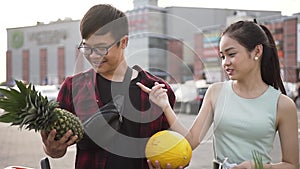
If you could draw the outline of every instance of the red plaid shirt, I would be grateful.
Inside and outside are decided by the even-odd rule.
[[[98,110],[99,107],[104,106],[99,96],[100,95],[97,89],[96,80],[96,74],[92,68],[86,72],[83,72],[73,76],[66,78],[62,86],[58,95],[57,100],[59,103],[60,107],[74,113],[83,121],[89,117]],[[165,116],[157,106],[151,106],[150,110],[147,110],[150,106],[149,98],[147,93],[141,92],[140,96],[141,104],[142,118],[148,119],[155,116],[159,116],[151,122],[147,123],[140,123],[140,131],[139,133],[141,138],[149,138],[155,133],[162,130],[168,129],[169,125]],[[94,148],[84,149],[80,147],[89,147],[89,143],[85,142],[85,138],[77,144],[77,150],[75,168],[78,169],[105,169],[106,164],[108,156],[108,152],[103,149],[99,147],[95,149]],[[153,75],[137,66],[134,66],[133,69],[136,69],[140,74],[142,78],[140,82],[146,86],[150,88],[154,85],[154,82],[165,83],[168,90],[168,94],[171,106],[173,106],[175,101],[175,96],[172,90],[168,84],[163,80]],[[143,165],[138,169],[149,169],[145,158],[143,158],[141,164]]]

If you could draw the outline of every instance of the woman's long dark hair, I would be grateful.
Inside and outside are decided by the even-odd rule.
[[[257,45],[262,44],[263,46],[263,51],[261,59],[261,72],[262,80],[267,84],[272,86],[277,89],[280,89],[283,94],[287,94],[286,93],[280,74],[280,68],[277,50],[273,37],[271,33],[268,28],[263,25],[259,25],[255,22],[249,21],[239,21],[228,26],[222,34],[221,37],[225,35],[225,34],[238,42],[243,46],[250,52],[254,50]]]

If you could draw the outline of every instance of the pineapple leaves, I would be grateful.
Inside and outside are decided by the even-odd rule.
[[[6,96],[7,99],[16,99],[16,103],[17,101],[21,101],[22,97],[20,93],[16,90],[12,88],[8,89],[0,89],[0,92],[5,96]]]
[[[6,112],[18,112],[20,108],[17,106],[19,106],[17,102],[13,100],[5,99],[7,98],[3,98],[1,99],[0,100],[0,108],[4,109]]]
[[[26,104],[25,100],[24,99],[25,95],[20,92],[17,90],[11,87],[8,89],[0,89],[0,92],[6,97],[5,100],[7,101],[1,100],[0,99],[0,103],[5,102],[5,104],[6,104],[10,103],[19,108],[25,106]],[[6,105],[1,105],[0,108],[1,108],[5,109]]]
[[[27,95],[28,93],[27,89],[25,84],[20,81],[15,81],[15,82],[21,93],[23,93]],[[28,89],[31,89],[31,83],[28,87]]]
[[[264,167],[263,166],[263,162],[261,154],[257,151],[252,151],[252,155],[255,167],[255,169],[263,169]]]
[[[9,123],[15,120],[18,116],[19,115],[11,113],[7,113],[0,116],[0,122]]]
[[[56,129],[57,133],[54,140],[59,140],[67,131],[71,129],[73,131],[73,135],[78,135],[78,141],[82,139],[84,131],[80,119],[73,114],[63,109],[58,108],[58,102],[52,100],[48,101],[47,97],[44,97],[39,91],[35,90],[35,86],[31,84],[27,85],[20,81],[15,81],[18,88],[0,89],[1,93],[6,97],[0,99],[0,108],[5,109],[5,114],[1,115],[0,113],[0,122],[11,123],[11,125],[18,125],[20,129],[24,128],[28,130],[33,130],[37,131],[44,130],[49,133],[52,129]]]
[[[34,85],[30,84],[26,86],[22,81],[16,81],[17,89],[11,87],[8,89],[0,89],[0,91],[5,97],[0,99],[0,108],[4,109],[6,113],[0,116],[0,122],[12,123],[12,125],[20,125],[20,128],[25,127],[27,128],[39,130],[43,124],[49,118],[47,117],[53,114],[48,111],[53,111],[58,105],[52,102],[49,106],[47,98],[42,96],[40,92],[36,91]]]

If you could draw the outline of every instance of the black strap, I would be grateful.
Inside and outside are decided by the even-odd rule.
[[[124,96],[129,92],[126,92],[126,90],[130,90],[129,89],[130,84],[132,75],[132,70],[128,65],[123,81],[123,83],[122,87],[123,85],[122,89],[123,88],[122,92]]]
[[[122,117],[123,111],[127,100],[128,102],[129,98],[129,91],[132,74],[132,72],[133,70],[128,66],[126,71],[124,77],[121,88],[120,93],[116,92],[114,92],[114,88],[115,86],[113,84],[115,83],[112,83],[112,89],[111,91],[112,97],[112,101],[113,103],[116,107],[119,112],[119,121],[122,122],[123,120],[123,115]]]
[[[130,83],[131,81],[132,73],[133,69],[128,66],[125,73],[123,81],[121,87],[121,92],[119,93],[115,92],[114,88],[117,87],[113,84],[115,83],[112,83],[112,90],[111,88],[112,92],[111,90],[112,94],[111,92],[113,98],[115,97],[113,96],[120,95],[126,96],[128,94],[129,90]]]

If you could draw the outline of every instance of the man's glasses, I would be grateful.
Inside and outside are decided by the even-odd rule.
[[[92,47],[85,46],[85,42],[83,41],[82,41],[79,46],[78,48],[80,52],[81,53],[85,56],[89,56],[94,52],[98,55],[103,56],[107,55],[110,49],[118,42],[120,41],[116,41],[110,45],[106,47],[96,47],[90,48]]]

